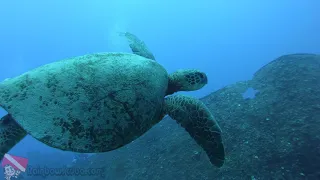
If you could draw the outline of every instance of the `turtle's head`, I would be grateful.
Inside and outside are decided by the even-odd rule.
[[[192,91],[200,89],[209,82],[208,81],[206,74],[203,72],[198,71],[200,70],[191,69],[189,70],[179,70],[169,75],[169,82],[167,91],[167,95],[173,94],[174,93],[178,91]]]

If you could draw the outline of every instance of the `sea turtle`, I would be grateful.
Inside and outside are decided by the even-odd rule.
[[[165,69],[154,60],[146,57],[151,57],[149,52],[137,53],[94,53],[62,60],[39,67],[14,78],[8,79],[0,83],[0,104],[8,113],[2,120],[0,126],[0,158],[25,136],[29,134],[38,140],[52,147],[63,150],[84,153],[94,153],[110,151],[121,147],[131,142],[146,132],[167,114],[181,124],[196,142],[204,149],[213,165],[220,167],[224,164],[225,155],[221,135],[221,129],[208,109],[200,100],[184,95],[170,95],[178,91],[191,91],[201,89],[207,82],[206,74],[197,70],[181,70],[169,75]],[[138,40],[126,35],[132,46],[146,46],[143,44],[137,44]]]

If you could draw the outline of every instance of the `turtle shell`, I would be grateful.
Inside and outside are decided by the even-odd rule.
[[[137,55],[126,53],[97,53],[66,59],[42,66],[14,78],[3,81],[0,85],[0,104],[30,135],[49,146],[65,150],[80,152],[106,152],[120,147],[139,137],[160,120],[164,98],[168,83],[168,75],[166,70],[155,61]]]

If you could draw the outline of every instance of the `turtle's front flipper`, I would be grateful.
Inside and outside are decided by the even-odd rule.
[[[221,129],[208,109],[201,101],[194,98],[182,95],[175,95],[165,99],[165,103],[164,110],[167,114],[181,124],[196,142],[204,149],[213,165],[220,167],[224,164],[225,156],[224,146],[222,142],[221,133]]]
[[[129,43],[129,45],[133,53],[146,58],[150,59],[155,60],[155,58],[154,56],[149,50],[145,43],[141,40],[135,35],[129,32],[124,32],[126,33],[119,33],[120,36],[125,36],[127,39]]]
[[[6,153],[23,138],[27,135],[26,131],[18,125],[16,121],[11,117],[12,116],[8,114],[0,119],[0,159],[1,161],[3,157],[5,153]]]

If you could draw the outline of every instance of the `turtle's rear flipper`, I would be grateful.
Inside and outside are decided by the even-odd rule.
[[[194,98],[186,96],[180,95],[177,95],[166,98],[164,111],[171,117],[181,124],[191,136],[205,151],[209,158],[211,163],[216,166],[220,167],[224,164],[225,156],[224,146],[223,145],[221,135],[221,130],[219,126],[206,106],[200,101]]]
[[[129,32],[122,32],[118,34],[121,36],[125,36],[127,39],[129,43],[130,48],[134,54],[145,57],[146,58],[150,59],[155,60],[155,58],[154,56],[143,41],[141,40],[135,35]]]
[[[8,114],[1,118],[0,123],[0,160],[2,160],[3,156],[15,145],[23,138],[27,135],[26,131],[18,125],[16,121],[12,118],[10,114]]]

